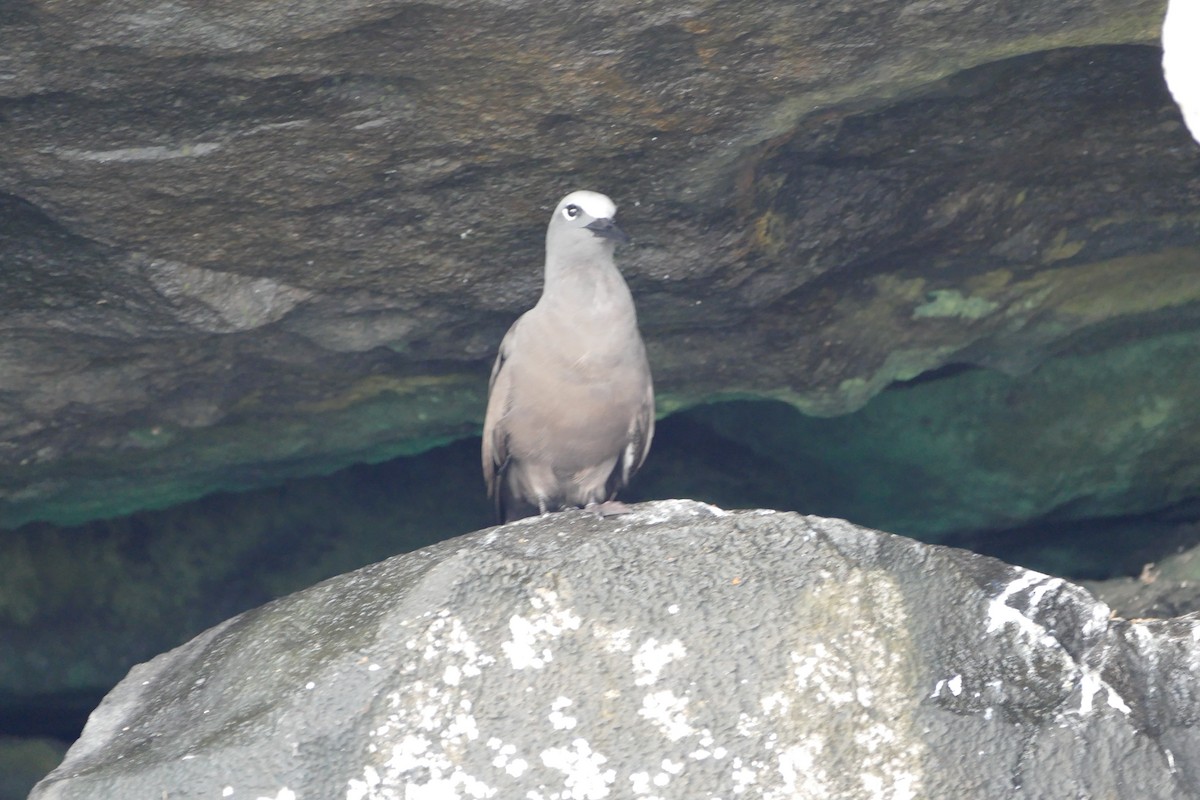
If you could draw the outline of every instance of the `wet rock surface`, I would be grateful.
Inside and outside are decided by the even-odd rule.
[[[661,797],[720,797],[737,790],[818,798],[874,794],[885,797],[1056,797],[1083,791],[1092,796],[1191,797],[1197,782],[1194,682],[1197,619],[1125,622],[1076,585],[959,550],[930,546],[827,519],[761,511],[729,513],[693,502],[640,504],[628,517],[601,520],[583,512],[565,513],[472,534],[350,573],[230,620],[136,669],[102,702],[65,762],[33,792],[33,799],[198,793],[261,796],[383,797],[426,790],[446,797],[561,792],[614,797],[651,789]]]

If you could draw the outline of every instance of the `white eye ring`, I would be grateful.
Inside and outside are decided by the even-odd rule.
[[[578,205],[570,204],[563,209],[563,214],[566,219],[572,220],[578,217],[582,212]]]

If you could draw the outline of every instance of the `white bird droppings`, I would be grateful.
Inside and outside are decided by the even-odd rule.
[[[579,630],[581,618],[559,605],[557,592],[539,587],[530,601],[536,612],[528,616],[514,615],[510,618],[509,627],[512,639],[501,644],[501,648],[514,669],[543,669],[553,658],[552,652],[546,645],[552,640],[571,630]]]
[[[686,711],[688,703],[688,697],[677,697],[670,689],[647,694],[643,699],[642,707],[638,712],[640,716],[653,724],[671,741],[677,741],[695,733],[695,729],[689,723]]]
[[[655,638],[648,638],[632,656],[633,668],[636,676],[634,685],[645,686],[656,684],[663,669],[672,661],[684,658],[686,654],[686,649],[681,641],[677,639],[661,645]]]
[[[1031,604],[1035,606],[1042,600],[1047,590],[1054,588],[1063,583],[1060,579],[1050,578],[1037,572],[1026,572],[1025,574],[1008,584],[1003,591],[989,602],[987,633],[993,633],[1002,629],[1009,623],[1015,624],[1020,632],[1045,646],[1056,646],[1057,642],[1048,634],[1044,628],[1026,616],[1019,610],[1008,605],[1009,598],[1028,588],[1037,587],[1031,595]],[[1044,585],[1037,585],[1044,580]]]
[[[577,721],[575,717],[564,714],[562,710],[572,705],[572,700],[561,696],[551,703],[551,713],[547,716],[555,730],[569,730],[576,727]]]
[[[587,741],[583,739],[574,739],[570,748],[549,748],[541,753],[541,761],[546,766],[564,773],[564,785],[568,791],[558,796],[564,800],[600,800],[609,796],[609,788],[615,780],[616,775],[614,770],[601,768],[609,760],[601,754],[592,751]]]
[[[282,787],[274,797],[261,796],[255,799],[257,800],[296,800],[296,796],[294,792],[286,787]]]

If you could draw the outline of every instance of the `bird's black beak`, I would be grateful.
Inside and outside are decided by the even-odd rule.
[[[593,232],[593,234],[600,237],[612,239],[618,242],[627,243],[630,241],[630,237],[610,219],[597,219],[585,226],[585,227]]]

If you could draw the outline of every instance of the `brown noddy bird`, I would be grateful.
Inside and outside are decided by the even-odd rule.
[[[605,194],[578,190],[564,197],[555,208],[547,232],[543,293],[535,306],[516,320],[503,339],[491,375],[482,446],[483,473],[499,519],[503,521],[578,506],[620,507],[612,502],[646,458],[654,431],[654,399],[651,375],[631,293],[613,260],[614,246],[629,239],[614,221],[616,206]]]

